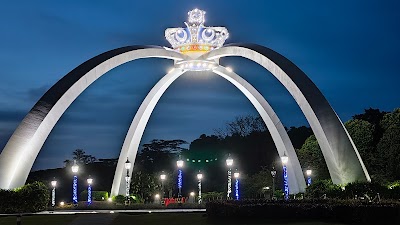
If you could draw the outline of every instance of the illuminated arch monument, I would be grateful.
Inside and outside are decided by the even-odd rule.
[[[149,118],[158,101],[169,86],[180,76],[188,71],[209,71],[218,74],[233,84],[249,99],[261,116],[271,134],[280,156],[286,153],[289,157],[288,169],[290,193],[303,192],[306,186],[303,173],[292,144],[285,130],[278,117],[263,96],[250,84],[238,75],[219,65],[219,58],[229,56],[239,56],[254,61],[269,71],[280,81],[293,97],[301,109],[309,123],[319,143],[333,182],[337,184],[342,184],[355,181],[370,181],[370,178],[356,147],[342,123],[323,95],[311,80],[293,63],[278,53],[268,48],[259,45],[242,43],[238,44],[223,45],[229,34],[225,27],[204,27],[204,11],[196,9],[189,12],[189,20],[184,28],[170,28],[165,31],[166,38],[172,45],[172,49],[156,46],[131,46],[115,49],[96,56],[77,67],[52,86],[34,106],[13,134],[0,155],[0,189],[9,189],[18,187],[24,184],[38,154],[49,134],[59,119],[72,102],[92,83],[107,72],[120,65],[137,59],[154,57],[174,60],[175,68],[162,78],[150,91],[139,108],[132,122],[123,144],[115,173],[111,195],[125,194],[124,162],[128,156],[131,161],[135,159],[141,138]]]

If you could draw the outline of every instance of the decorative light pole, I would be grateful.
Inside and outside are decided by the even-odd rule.
[[[312,174],[312,170],[311,169],[307,169],[306,171],[307,179],[307,186],[310,186],[312,182],[311,176]]]
[[[178,198],[181,198],[182,196],[182,191],[183,175],[182,168],[184,164],[183,160],[179,158],[178,162],[177,160],[178,174],[178,178],[177,182],[178,188]]]
[[[226,160],[226,164],[228,167],[227,178],[228,176],[227,183],[227,197],[228,201],[230,199],[230,195],[232,191],[232,187],[231,189],[232,183],[232,170],[233,160],[230,156],[230,153],[228,157]]]
[[[88,207],[92,202],[92,185],[91,187],[93,180],[89,175],[89,178],[87,179],[88,187],[87,193],[88,191],[87,201]]]
[[[125,163],[125,168],[127,172],[126,175],[125,179],[126,181],[126,198],[125,205],[129,205],[130,203],[130,196],[129,198],[130,192],[129,194],[130,188],[130,178],[131,180],[129,173],[130,168],[131,170],[131,163],[127,157],[127,159]]]
[[[194,203],[195,201],[195,192],[191,191],[193,192],[190,192],[190,198],[192,199],[191,202]]]
[[[201,183],[203,176],[203,174],[199,172],[197,175],[198,183],[198,204],[201,204],[202,200],[201,191]]]
[[[272,194],[271,199],[274,200],[275,200],[275,180],[277,171],[276,170],[274,167],[274,165],[271,170],[272,182]]]
[[[56,188],[57,182],[54,178],[52,182],[51,180],[51,184],[53,188],[52,191],[52,193],[51,204],[53,208],[55,207],[56,203],[56,195],[55,197],[56,193]]]
[[[77,174],[79,170],[79,166],[77,164],[75,159],[72,167],[71,168],[74,175],[73,178],[73,198],[72,198],[74,206],[77,206],[78,202],[78,178]]]
[[[284,196],[285,200],[289,200],[289,189],[288,182],[287,165],[286,167],[288,160],[288,156],[284,153],[282,157],[281,158],[282,163],[283,167],[283,173],[284,189]]]
[[[236,200],[239,200],[239,177],[240,175],[238,171],[236,170],[234,174],[235,182],[235,194]]]
[[[161,198],[164,198],[165,194],[164,193],[164,181],[166,178],[166,176],[162,170],[162,174],[160,175],[161,183],[161,190],[162,188]]]

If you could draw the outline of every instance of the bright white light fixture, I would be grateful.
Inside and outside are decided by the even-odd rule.
[[[183,162],[184,164],[183,160],[179,159],[177,162],[177,166],[178,168],[182,168],[183,166]]]
[[[73,173],[77,173],[79,169],[79,167],[76,162],[76,160],[74,160],[74,163],[72,167],[71,168]]]
[[[159,193],[158,195],[157,193],[155,196],[156,199],[159,199],[160,197]]]
[[[165,174],[161,174],[160,177],[161,180],[165,180],[166,179],[166,175]]]
[[[60,206],[64,206],[65,204],[65,202],[61,201],[60,204]]]
[[[284,154],[281,158],[282,163],[285,165],[286,165],[288,161],[288,157],[284,152]]]
[[[235,172],[234,175],[235,178],[239,178],[240,174],[239,172]]]
[[[197,175],[198,180],[201,180],[203,177],[204,176],[200,173],[198,174]]]
[[[227,160],[226,158],[226,164],[229,168],[230,167],[233,165],[233,159],[229,156]]]
[[[226,67],[226,70],[229,72],[233,72],[232,68],[230,67]]]
[[[55,180],[51,181],[51,183],[52,187],[56,187],[57,183],[57,182],[58,181]]]
[[[306,169],[306,174],[307,176],[311,176],[312,172],[311,168],[310,170],[309,168],[307,171]]]
[[[190,192],[190,196],[195,196],[195,192]]]
[[[129,170],[130,168],[131,170],[131,164],[129,160],[128,161],[128,157],[125,163],[125,169]]]
[[[91,185],[93,181],[93,179],[92,178],[88,178],[87,181],[88,184]]]

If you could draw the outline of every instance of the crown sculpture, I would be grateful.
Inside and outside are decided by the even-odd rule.
[[[229,35],[228,30],[224,27],[204,27],[205,17],[205,11],[197,9],[195,9],[188,12],[188,22],[185,22],[186,28],[169,28],[165,30],[165,36],[174,49],[175,50],[191,57],[192,58],[196,58],[201,55],[212,50],[217,48],[222,47],[225,41]]]

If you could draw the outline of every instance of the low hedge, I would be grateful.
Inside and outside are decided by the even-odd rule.
[[[330,221],[348,223],[373,223],[378,224],[399,222],[400,203],[368,203],[352,200],[304,200],[285,202],[287,201],[277,201],[255,200],[253,201],[239,201],[217,202],[211,202],[206,204],[206,211],[210,219],[230,219],[234,220],[241,219],[257,219],[286,220],[301,220],[305,221],[310,220]]]
[[[49,203],[50,199],[49,191],[47,187],[43,183],[39,182],[35,182],[30,184],[24,185],[24,186],[14,190],[0,190],[0,213],[28,213],[42,211],[46,209]]]
[[[145,204],[143,203],[131,203],[131,204],[126,206],[126,205],[114,202],[97,201],[93,201],[91,205],[88,206],[86,202],[83,201],[78,203],[77,207],[71,204],[67,204],[63,206],[58,206],[57,205],[56,210],[124,210],[147,209],[171,209],[175,208],[194,209],[205,208],[204,204],[189,203],[185,203],[181,204],[175,203],[169,204],[167,207],[162,205],[158,203]]]
[[[107,191],[92,191],[92,200],[95,201],[107,201],[109,196]],[[79,196],[81,197],[78,199],[86,200],[88,196],[88,192],[89,191],[85,190],[81,192]]]

